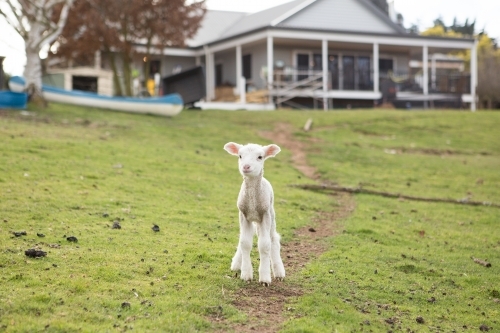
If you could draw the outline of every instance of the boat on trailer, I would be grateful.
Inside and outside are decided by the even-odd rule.
[[[158,97],[114,97],[102,95],[90,92],[74,90],[70,91],[52,86],[42,85],[42,95],[48,101],[83,106],[108,109],[133,113],[151,114],[171,117],[177,115],[182,111],[184,103],[182,97],[176,93]],[[9,80],[9,86],[12,91],[17,92],[21,92],[25,90],[25,79],[16,75]]]

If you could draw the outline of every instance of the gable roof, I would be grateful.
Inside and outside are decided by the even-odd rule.
[[[228,28],[248,14],[243,12],[237,12],[213,10],[206,11],[206,13],[199,29],[194,37],[186,42],[187,46],[194,47],[201,46],[218,39]]]
[[[186,43],[191,47],[199,47],[216,41],[233,37],[268,27],[275,27],[295,29],[308,29],[321,30],[394,34],[406,33],[404,29],[395,23],[382,11],[368,0],[294,0],[284,4],[251,14],[238,12],[208,10],[201,26],[194,38]]]
[[[246,15],[241,19],[234,24],[226,31],[219,38],[226,38],[234,36],[265,27],[271,26],[271,22],[276,19],[283,15],[283,14],[292,10],[307,0],[295,0],[290,2],[258,12]]]
[[[390,34],[400,34],[406,32],[400,26],[391,21],[389,17],[377,7],[368,0],[317,0],[295,14],[278,23],[276,26],[286,28],[325,30],[342,31],[353,32],[364,32]]]

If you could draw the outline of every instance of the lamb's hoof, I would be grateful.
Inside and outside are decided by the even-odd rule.
[[[233,271],[240,271],[241,269],[241,264],[237,265],[238,264],[231,264],[230,270],[231,269]]]
[[[235,278],[238,278],[238,272],[235,272]]]
[[[250,271],[241,271],[240,274],[240,279],[244,280],[245,281],[251,281],[253,278],[253,273]]]
[[[283,277],[278,277],[277,276],[276,281],[281,281],[281,282],[285,280],[285,278]]]
[[[265,287],[269,287],[270,285],[270,283],[266,282],[260,282],[261,285]]]

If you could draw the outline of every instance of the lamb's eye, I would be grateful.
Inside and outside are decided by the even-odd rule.
[[[263,160],[261,159],[264,157],[260,156],[258,158],[259,160]]]
[[[242,157],[240,154],[239,156],[240,160]]]

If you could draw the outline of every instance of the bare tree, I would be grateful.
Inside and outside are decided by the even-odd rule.
[[[20,35],[24,39],[27,61],[24,72],[24,76],[26,80],[26,86],[29,92],[40,95],[42,83],[42,66],[39,54],[43,47],[50,44],[57,39],[59,35],[62,31],[66,22],[70,8],[74,0],[4,0],[5,5],[0,8],[0,15],[4,16],[6,20]]]
[[[187,5],[185,0],[155,0],[153,1],[144,1],[138,3],[141,14],[136,16],[135,31],[137,39],[145,45],[146,49],[145,59],[143,72],[146,79],[150,74],[150,54],[153,48],[162,48],[168,46],[184,46],[186,39],[194,36],[200,26],[202,20],[205,13],[204,1],[191,2]]]
[[[121,55],[124,51],[124,42],[119,36],[119,25],[117,22],[120,11],[121,13],[120,2],[113,0],[76,0],[70,12],[68,21],[64,28],[62,33],[51,48],[50,57],[60,59],[67,66],[84,66],[93,63],[96,51],[101,51],[108,55],[108,60],[114,75],[113,80],[116,94],[120,96],[124,95],[119,74],[118,65],[114,55]]]
[[[480,49],[478,55],[478,83],[477,92],[481,105],[484,102],[486,108],[493,109],[495,104],[500,102],[500,53],[492,48],[488,49]]]

